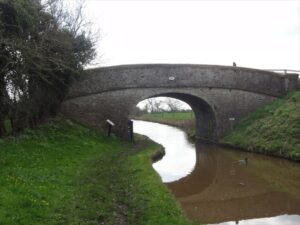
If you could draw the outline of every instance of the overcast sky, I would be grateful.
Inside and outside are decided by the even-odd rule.
[[[86,14],[93,21],[95,29],[100,29],[101,36],[97,50],[101,57],[99,66],[106,66],[124,64],[151,63],[185,63],[231,65],[234,60],[239,66],[268,69],[295,69],[300,70],[300,0],[266,1],[253,0],[249,1],[240,0],[232,1],[157,1],[116,1],[86,0]]]

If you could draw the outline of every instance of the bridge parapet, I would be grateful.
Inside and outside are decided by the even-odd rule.
[[[288,92],[299,89],[300,87],[300,81],[299,74],[293,73],[294,74],[289,73],[291,74],[286,74],[284,75],[285,79],[285,88],[287,92]]]
[[[79,81],[72,86],[67,99],[83,96],[110,91],[134,88],[182,88],[186,87],[199,88],[210,88],[231,89],[247,91],[277,97],[284,96],[287,92],[298,89],[298,79],[296,74],[291,74],[283,75],[273,72],[262,70],[238,67],[210,65],[174,64],[144,64],[139,65],[127,65],[99,68],[87,70],[85,75],[81,77]]]
[[[194,111],[196,118],[196,136],[201,139],[217,141],[230,131],[235,123],[251,112],[285,94],[298,88],[298,74],[281,74],[268,71],[237,67],[205,65],[191,65],[152,64],[148,65],[130,65],[99,68],[86,71],[85,75],[72,85],[68,97],[63,103],[61,109],[66,116],[92,126],[102,129],[107,129],[107,118],[115,122],[114,133],[126,139],[128,130],[127,123],[131,111],[139,101],[155,96],[174,97],[188,103]]]

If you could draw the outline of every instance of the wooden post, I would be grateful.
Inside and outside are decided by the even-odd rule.
[[[133,121],[132,120],[128,120],[127,124],[128,126],[128,138],[132,143],[134,141],[133,128]]]
[[[107,119],[106,121],[108,125],[108,135],[107,133],[108,137],[110,137],[113,125],[114,127],[115,125],[111,120]]]

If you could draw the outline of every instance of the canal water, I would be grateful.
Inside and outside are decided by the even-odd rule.
[[[286,160],[267,156],[222,148],[218,146],[201,143],[193,144],[189,142],[185,133],[180,129],[169,126],[156,123],[140,121],[134,120],[134,132],[145,135],[164,146],[166,154],[161,160],[153,164],[153,167],[161,177],[163,181],[174,194],[181,205],[186,215],[191,219],[206,224],[232,225],[236,224],[245,225],[300,225],[300,164]]]

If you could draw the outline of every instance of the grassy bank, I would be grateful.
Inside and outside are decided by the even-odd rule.
[[[195,117],[194,113],[192,111],[188,112],[166,112],[156,113],[144,114],[140,116],[134,118],[137,119],[147,121],[156,122],[165,124],[173,126],[179,127],[186,131],[189,136],[193,136],[195,133]]]
[[[231,134],[224,138],[223,143],[233,145],[251,151],[263,153],[300,161],[300,91],[295,92],[290,94],[283,99],[279,99],[268,105],[256,111],[237,124]]]
[[[20,137],[0,140],[0,224],[7,225],[68,224],[90,224],[129,224],[149,225],[170,224],[190,224],[182,214],[174,198],[151,167],[151,157],[161,147],[145,139],[137,141],[135,144],[125,143],[114,138],[109,138],[93,130],[68,121],[60,120],[54,120],[34,131],[26,130]]]

